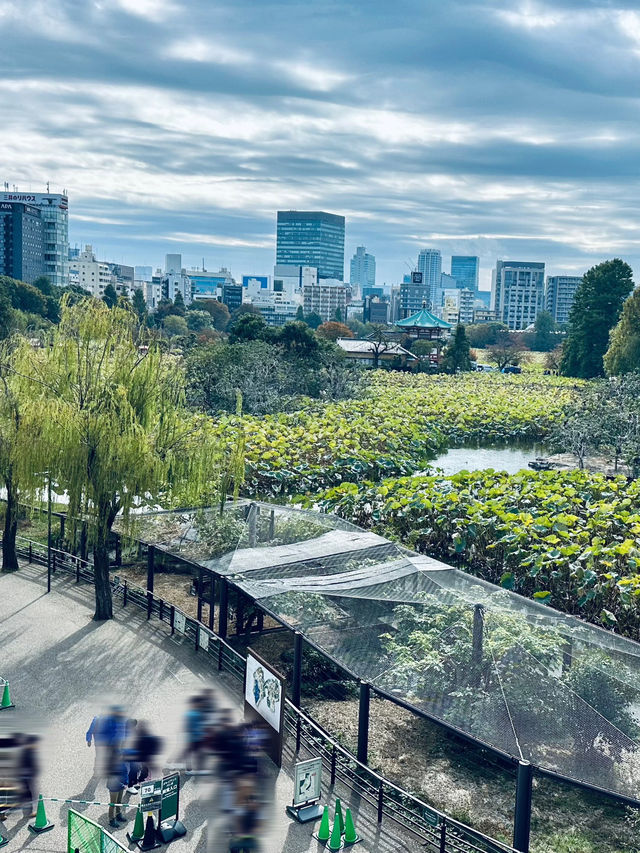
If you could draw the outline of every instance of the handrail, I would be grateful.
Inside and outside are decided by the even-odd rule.
[[[378,823],[385,815],[440,853],[516,853],[513,848],[457,821],[391,782],[361,762],[309,716],[285,697],[285,725],[296,741],[296,753],[303,739],[307,749],[324,751],[323,760],[330,765],[332,785],[337,777],[348,787],[378,810]],[[114,594],[123,596],[123,607],[130,601],[142,609],[147,609],[148,617],[154,612],[163,622],[168,620],[174,633],[176,613],[184,617],[184,635],[195,642],[195,649],[199,648],[200,632],[204,631],[209,638],[208,655],[217,658],[218,671],[225,670],[238,679],[243,678],[246,658],[208,626],[144,588],[119,580],[112,584]],[[93,578],[93,566],[86,561],[60,549],[51,549],[57,556],[57,568],[88,580]],[[29,544],[31,559],[47,565],[47,546],[21,537],[17,537]],[[44,559],[38,554],[38,550],[44,551]]]

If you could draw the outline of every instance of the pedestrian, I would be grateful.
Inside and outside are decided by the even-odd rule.
[[[138,721],[135,727],[135,737],[129,749],[125,751],[125,758],[130,758],[129,787],[129,792],[134,793],[130,789],[133,785],[139,789],[140,783],[147,779],[150,773],[159,770],[156,766],[156,759],[162,747],[162,740],[153,734],[145,721]],[[138,769],[135,779],[130,769],[133,765]]]
[[[110,762],[107,779],[107,786],[110,798],[108,815],[109,821],[109,826],[115,829],[120,827],[120,825],[127,822],[127,820],[122,813],[121,806],[123,794],[128,782],[128,774],[127,765],[119,750],[110,753]]]
[[[189,708],[185,715],[185,727],[186,745],[182,760],[186,760],[186,768],[188,772],[192,769],[191,764],[195,764],[195,770],[199,770],[200,764],[200,755],[202,747],[204,735],[204,717],[201,706],[201,699],[197,696],[192,696],[189,701]]]
[[[261,824],[260,805],[253,782],[249,777],[238,780],[236,788],[236,802],[234,811],[233,832],[229,848],[229,853],[254,853],[259,850],[258,832]]]
[[[37,748],[39,739],[36,735],[25,735],[19,758],[18,772],[22,787],[21,794],[22,809],[29,812],[29,817],[36,817],[37,795],[37,778],[39,771],[39,765]]]

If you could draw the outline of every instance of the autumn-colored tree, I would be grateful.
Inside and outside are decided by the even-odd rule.
[[[341,322],[334,321],[330,321],[320,325],[316,330],[316,334],[328,340],[335,341],[339,338],[354,338],[354,333],[350,328]]]

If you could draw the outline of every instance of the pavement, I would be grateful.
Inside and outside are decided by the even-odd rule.
[[[129,716],[148,721],[153,731],[163,737],[163,767],[177,759],[182,749],[182,719],[188,697],[206,687],[214,687],[221,705],[232,709],[239,720],[241,713],[241,690],[229,677],[212,671],[203,653],[197,653],[184,637],[171,637],[167,624],[147,619],[133,604],[124,609],[117,604],[114,620],[103,623],[92,622],[92,586],[75,584],[69,576],[54,577],[51,594],[46,594],[46,569],[24,565],[17,574],[0,574],[0,676],[9,680],[15,709],[0,712],[0,731],[41,731],[40,790],[44,797],[110,802],[105,783],[94,775],[95,750],[86,746],[85,733],[94,715],[113,703],[123,704]],[[226,820],[219,810],[221,791],[215,778],[181,775],[180,817],[187,829],[186,836],[171,843],[174,852],[227,853]],[[271,814],[262,841],[261,853],[319,853],[324,847],[311,837],[317,825],[296,823],[287,816],[284,808],[292,801],[292,745],[286,744],[286,758],[282,770],[269,763],[267,783],[272,802]],[[362,842],[355,847],[356,853],[421,850],[417,840],[402,837],[397,827],[388,820],[379,828],[374,810],[340,785],[331,790],[323,783],[324,804],[340,796],[345,807],[350,805]],[[53,831],[34,836],[26,827],[31,821],[20,811],[11,811],[0,829],[9,842],[3,850],[58,851],[67,850],[67,804],[46,802],[47,819],[55,824]],[[108,829],[107,807],[78,804],[71,806]],[[130,822],[121,830],[109,830],[127,848],[125,830],[131,830],[138,796],[125,794]],[[299,759],[311,757],[301,752]]]

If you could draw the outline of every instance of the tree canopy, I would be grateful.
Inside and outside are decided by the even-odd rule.
[[[452,374],[471,370],[470,346],[465,331],[465,326],[458,324],[452,338],[444,352],[442,363],[442,369],[446,372]]]
[[[174,497],[194,502],[214,493],[220,481],[223,456],[208,419],[191,414],[185,407],[183,373],[177,362],[147,337],[141,338],[134,311],[116,306],[110,310],[101,300],[87,299],[72,305],[64,298],[60,324],[52,330],[47,346],[34,350],[24,338],[19,342],[13,363],[25,402],[22,416],[26,432],[33,438],[21,463],[30,471],[47,472],[68,495],[70,521],[83,517],[89,518],[93,544],[96,597],[95,619],[108,619],[113,615],[109,579],[108,535],[119,512],[126,531],[133,507],[142,502],[169,504]]]
[[[620,259],[612,259],[593,267],[587,271],[577,289],[569,318],[567,337],[564,343],[561,370],[564,375],[585,378],[591,378],[604,375],[604,356],[608,348],[610,330],[617,324],[625,300],[633,288],[632,272],[631,267]]]
[[[612,375],[624,374],[640,370],[640,290],[636,289],[624,304],[618,324],[611,330],[609,346],[604,357],[604,364],[607,374]]]

